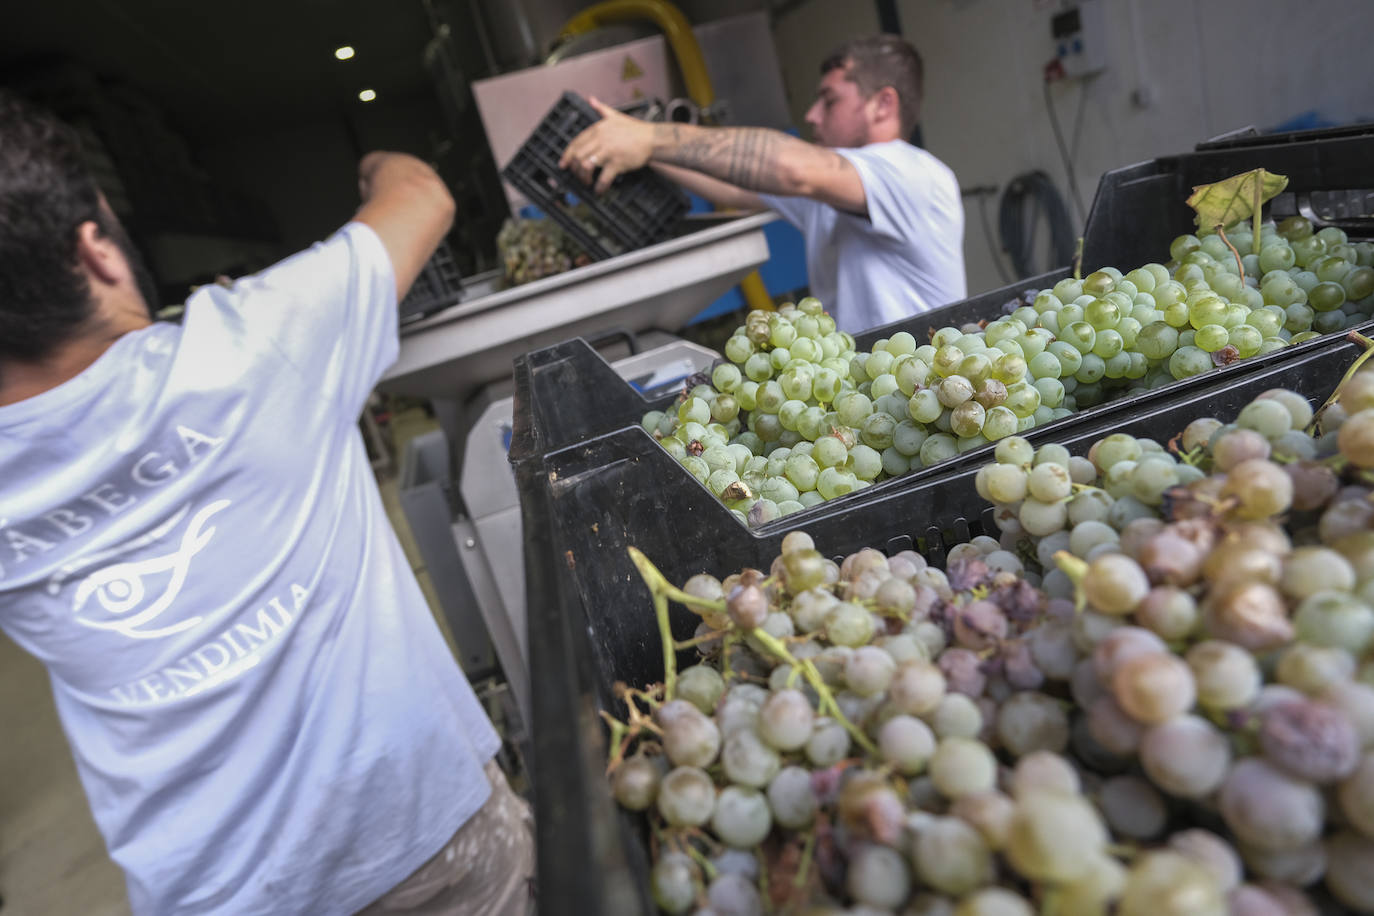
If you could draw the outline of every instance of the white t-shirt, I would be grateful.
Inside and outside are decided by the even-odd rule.
[[[852,149],[835,149],[856,167],[865,189],[869,217],[847,213],[808,198],[761,195],[765,203],[801,230],[804,235],[810,288],[842,330],[856,333],[966,298],[967,293],[963,253],[964,214],[957,180],[953,172],[935,156],[900,139]]]
[[[159,324],[121,338],[85,371],[57,388],[0,409],[0,627],[45,664],[84,787],[112,858],[124,869],[135,914],[309,914],[349,916],[389,890],[431,857],[490,795],[482,768],[500,742],[444,642],[385,515],[356,422],[373,384],[398,353],[394,273],[380,238],[362,223],[351,223],[332,238],[228,289],[206,286],[189,298],[183,326]]]

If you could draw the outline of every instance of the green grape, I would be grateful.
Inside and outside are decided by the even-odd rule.
[[[1178,341],[1178,331],[1165,321],[1157,321],[1142,327],[1136,339],[1136,344],[1140,352],[1150,359],[1155,360],[1165,359],[1172,354],[1177,347]]]
[[[712,374],[712,383],[720,392],[733,393],[737,390],[743,379],[743,375],[739,367],[731,363],[721,363],[714,368]]]
[[[1201,299],[1189,309],[1189,324],[1195,330],[1209,324],[1220,324],[1224,319],[1228,305],[1220,299],[1213,296]]]
[[[959,453],[958,444],[954,437],[946,433],[937,433],[930,436],[923,442],[919,452],[922,467],[928,467],[953,457]]]
[[[937,392],[933,389],[923,389],[915,393],[910,400],[908,406],[908,412],[911,419],[924,424],[934,423],[943,411],[943,406],[940,402]]]
[[[1034,386],[1024,384],[1014,389],[1009,389],[1007,399],[1002,406],[1008,408],[1016,416],[1023,419],[1031,416],[1041,403],[1041,394]]]
[[[1337,282],[1325,281],[1319,283],[1308,292],[1308,303],[1316,312],[1328,312],[1339,308],[1346,302],[1346,293],[1344,287]]]
[[[759,382],[752,380],[748,380],[741,383],[736,394],[737,399],[741,410],[752,411],[757,408],[757,394],[759,387]]]
[[[1293,333],[1299,333],[1310,329],[1316,313],[1314,309],[1308,305],[1296,303],[1287,307],[1285,311],[1287,316],[1283,329]]]
[[[1029,361],[1028,368],[1031,375],[1037,379],[1044,379],[1049,378],[1058,379],[1063,371],[1063,366],[1059,359],[1051,352],[1045,351],[1035,356]]]
[[[1084,310],[1084,319],[1097,331],[1115,328],[1122,316],[1121,309],[1117,302],[1111,299],[1101,298],[1091,302]]]
[[[857,478],[864,481],[874,481],[881,472],[882,468],[881,454],[870,446],[859,443],[849,450],[848,456],[845,467]]]
[[[829,466],[823,467],[818,478],[816,490],[825,499],[829,500],[853,491],[857,488],[858,480],[855,474],[842,467]]]
[[[842,440],[835,436],[827,435],[815,440],[812,456],[821,469],[843,466],[848,457],[848,449]]]
[[[951,415],[951,427],[953,432],[962,438],[972,437],[980,433],[986,416],[986,412],[982,405],[975,400],[968,400],[953,408]]]
[[[847,426],[857,427],[869,416],[874,412],[872,402],[866,395],[856,392],[852,392],[846,397],[840,399],[836,404],[836,410],[842,423]]]
[[[763,382],[772,378],[773,372],[773,366],[768,353],[756,352],[749,356],[744,365],[745,375],[751,380],[758,382]]]
[[[1076,373],[1082,364],[1083,354],[1079,349],[1066,341],[1057,340],[1048,346],[1047,351],[1052,353],[1061,363],[1061,378],[1072,376]]]
[[[1261,331],[1249,325],[1242,325],[1229,331],[1227,341],[1228,345],[1235,346],[1241,357],[1246,358],[1256,355],[1259,351],[1263,343],[1263,335]]]
[[[1309,266],[1309,269],[1316,274],[1319,280],[1325,282],[1339,282],[1353,268],[1352,264],[1345,259],[1331,254],[1315,259]]]
[[[1065,395],[1064,384],[1058,378],[1038,378],[1032,385],[1040,395],[1042,408],[1047,407],[1053,409],[1062,405]],[[990,439],[994,437],[989,435]]]
[[[1368,266],[1360,266],[1346,274],[1341,282],[1348,300],[1353,301],[1364,299],[1374,294],[1374,269]]]
[[[785,475],[799,493],[815,489],[819,478],[820,467],[812,456],[792,454],[787,457],[785,464]]]
[[[1169,360],[1169,370],[1175,379],[1184,379],[1212,369],[1211,357],[1203,350],[1190,346],[1186,346],[1176,350]]]
[[[1259,263],[1262,270],[1266,273],[1280,270],[1285,271],[1290,269],[1296,264],[1296,257],[1291,247],[1285,243],[1277,243],[1264,247],[1259,253]]]
[[[884,474],[890,477],[895,477],[906,473],[912,468],[909,456],[905,455],[894,446],[890,446],[882,451],[881,456],[882,470]]]
[[[1198,348],[1208,353],[1216,352],[1226,346],[1229,342],[1229,331],[1224,327],[1217,324],[1207,324],[1199,328],[1195,334],[1194,345]]]
[[[957,370],[956,374],[967,379],[976,386],[991,375],[993,364],[989,358],[981,354],[970,354],[961,361]]]
[[[964,358],[964,352],[954,345],[950,344],[938,348],[932,363],[932,368],[940,377],[947,377],[956,373]]]
[[[1120,333],[1112,329],[1105,329],[1097,332],[1095,342],[1091,350],[1092,354],[1102,359],[1108,359],[1119,354],[1126,345]]]
[[[1092,350],[1097,335],[1092,325],[1085,321],[1077,321],[1063,328],[1060,337],[1080,352],[1086,354]]]
[[[1106,369],[1105,360],[1093,353],[1089,353],[1084,356],[1079,369],[1073,376],[1081,383],[1092,384],[1100,380],[1105,374]]]

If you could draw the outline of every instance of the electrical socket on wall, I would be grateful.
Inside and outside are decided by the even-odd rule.
[[[1049,69],[1057,70],[1060,78],[1071,79],[1080,78],[1097,73],[1106,68],[1107,38],[1102,0],[1079,0],[1074,4],[1066,7],[1050,19],[1052,47]]]

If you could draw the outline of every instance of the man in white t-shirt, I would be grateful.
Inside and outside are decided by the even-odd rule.
[[[334,236],[254,276],[192,294],[181,326],[150,321],[151,292],[140,259],[87,172],[75,133],[40,110],[0,91],[0,629],[45,664],[82,783],[111,856],[124,870],[135,915],[346,916],[357,913],[525,914],[533,867],[529,814],[492,761],[500,740],[445,644],[387,519],[356,422],[366,397],[398,352],[396,306],[452,223],[454,203],[436,174],[418,159],[394,153],[372,153],[360,163],[361,209]]]
[[[603,119],[572,140],[562,158],[562,165],[603,192],[620,173],[649,164],[723,209],[774,209],[804,233],[810,286],[842,330],[853,333],[898,320],[966,297],[966,283],[962,247],[964,218],[958,183],[952,171],[936,157],[906,141],[919,122],[923,67],[912,45],[889,34],[847,42],[823,63],[817,99],[805,116],[819,146],[765,128],[709,128],[678,124],[651,124],[632,119],[592,99]]]

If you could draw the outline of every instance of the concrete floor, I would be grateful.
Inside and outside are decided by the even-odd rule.
[[[130,916],[122,871],[110,860],[94,823],[64,735],[58,721],[47,676],[41,664],[0,633],[0,895],[4,901],[0,916]],[[385,506],[432,607],[439,605],[399,506],[396,482],[384,476],[380,484]],[[441,614],[435,614],[451,648],[453,638]]]
[[[47,677],[42,665],[0,634],[0,776],[0,893],[4,898],[3,916],[126,916],[130,913],[122,873],[106,854],[104,843],[96,828],[55,710]]]

